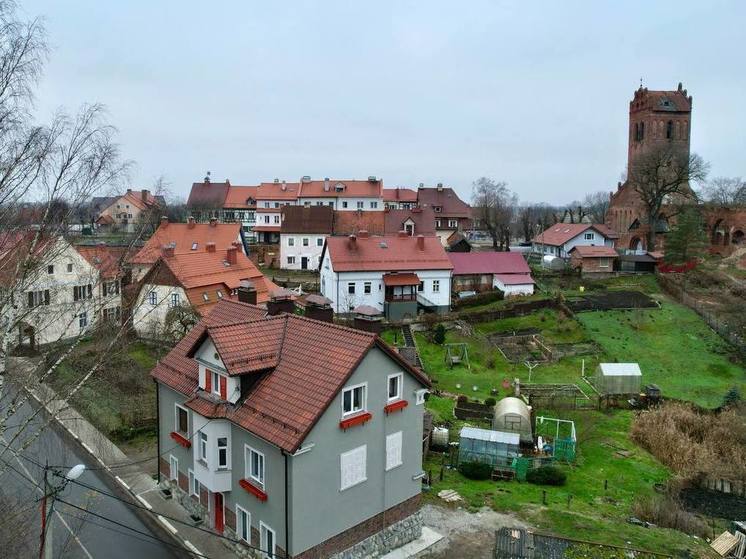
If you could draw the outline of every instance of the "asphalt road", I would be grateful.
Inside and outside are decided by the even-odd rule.
[[[184,552],[158,540],[170,540],[155,525],[154,519],[117,500],[69,482],[60,494],[60,498],[86,510],[82,511],[55,501],[52,525],[53,558],[88,559],[122,559],[135,557],[139,559],[185,557]],[[0,444],[0,469],[7,468],[0,476],[0,507],[4,510],[5,524],[0,524],[0,530],[4,531],[0,545],[4,545],[9,534],[20,547],[19,556],[38,556],[41,527],[40,503],[33,504],[43,495],[38,485],[43,484],[43,469],[31,462],[53,466],[71,466],[82,463],[88,468],[78,480],[103,491],[123,496],[107,474],[96,469],[100,466],[64,432],[50,424],[22,454],[31,460],[15,457],[5,446],[19,432],[19,427],[32,413],[32,403],[27,403],[7,421],[8,427]],[[11,446],[16,449],[49,418],[43,410]],[[9,556],[10,546],[0,550],[0,556]],[[52,483],[60,484],[60,477],[49,476]],[[104,518],[95,517],[91,512]]]

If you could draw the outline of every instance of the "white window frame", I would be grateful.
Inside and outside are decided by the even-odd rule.
[[[367,481],[367,445],[364,444],[348,451],[340,454],[340,491],[344,491]],[[364,473],[362,478],[357,480],[352,483],[347,485],[343,485],[343,478],[342,474],[343,470],[344,457],[345,457],[358,452],[363,448],[364,458],[363,462],[364,466]]]
[[[273,559],[276,554],[276,545],[277,547],[276,533],[270,526],[261,521],[259,522],[260,541],[260,551],[264,559]],[[272,533],[272,549],[265,549],[267,545],[265,533]]]
[[[237,504],[236,507],[236,534],[239,539],[250,544],[251,542],[251,516],[250,512],[245,509]],[[241,512],[246,516],[246,538],[241,534],[240,524]]]
[[[599,259],[599,268],[609,268],[610,266],[610,258],[608,257],[602,257],[600,258]]]
[[[322,247],[323,245],[323,237],[318,237],[316,241],[316,246],[318,247]]]
[[[170,298],[169,305],[172,309],[180,305],[180,295],[178,292],[174,292],[170,294]]]
[[[378,202],[376,201],[371,201],[370,204],[370,208],[373,209],[377,209],[378,205]]]
[[[211,392],[219,396],[220,394],[220,379],[222,375],[215,371],[210,370],[211,375]]]
[[[367,294],[371,294],[372,292],[372,282],[368,281],[367,281],[363,283],[364,292],[362,293]]]
[[[449,229],[451,227],[456,228],[458,225],[458,221],[455,219],[449,219],[448,222]]]
[[[293,247],[295,243],[294,244],[295,239],[293,237],[289,237],[288,239],[287,246],[292,247]]]
[[[266,479],[266,457],[263,453],[248,445],[245,445],[244,457],[245,461],[245,479],[252,481],[262,489],[265,487]],[[254,476],[252,470],[252,453],[260,457],[261,469],[261,477]]]
[[[387,401],[391,402],[399,400],[402,398],[403,388],[403,372],[399,372],[394,374],[388,375],[386,389]],[[390,382],[392,378],[397,378],[397,393],[393,398],[389,394]]]
[[[188,480],[189,488],[188,490],[189,496],[195,496],[199,497],[199,485],[198,487],[199,482],[196,477],[192,469],[188,469]],[[195,492],[195,486],[197,489]]]
[[[346,201],[342,201],[342,207],[343,209],[347,209],[348,207],[348,202]]]
[[[78,314],[79,326],[79,328],[82,330],[88,327],[88,316],[87,311],[83,311]]]
[[[154,306],[158,305],[158,295],[156,291],[155,290],[151,290],[148,294],[148,303]]]
[[[223,437],[216,437],[217,466],[217,469],[223,471],[230,469],[230,441],[228,435]],[[221,464],[220,459],[220,452],[221,448],[225,448],[225,464]],[[220,442],[221,438],[225,440],[225,446],[223,447],[220,446]]]
[[[310,239],[306,237],[302,238],[302,246],[304,247],[308,247],[310,244]]]
[[[420,389],[415,391],[415,405],[423,405],[425,402],[425,396],[428,392],[427,389]]]
[[[341,402],[342,410],[342,417],[345,417],[360,413],[367,411],[367,381],[359,384],[353,385],[346,387],[342,390]],[[363,392],[361,407],[360,409],[354,409],[345,412],[345,393],[352,392],[351,403],[352,407],[354,408],[354,390],[362,388]]]
[[[287,263],[288,265],[295,264],[295,256],[288,256],[287,259]]]
[[[403,431],[397,431],[399,432],[392,433],[386,436],[386,465],[385,470],[388,471],[395,469],[403,464]],[[390,455],[391,445],[390,441],[396,441],[398,438],[398,461],[394,462],[394,459]]]
[[[204,431],[200,430],[198,432],[198,460],[202,462],[206,465],[209,464],[208,457],[208,435]]]
[[[358,201],[356,205],[358,207],[356,208],[360,210],[364,209],[364,202],[362,201]]]
[[[179,404],[175,404],[175,420],[174,431],[177,433],[186,435],[188,438],[189,430],[189,410],[183,406]],[[186,412],[187,422],[187,431],[183,432],[179,430],[179,410]]]
[[[173,455],[169,455],[169,481],[175,481],[178,485],[178,459]]]
[[[348,282],[347,289],[347,294],[350,295],[354,295],[356,292],[356,282]]]
[[[595,238],[595,236],[593,232],[588,232],[584,234],[584,240],[594,240]]]
[[[432,283],[432,292],[435,293],[440,293],[440,280],[433,280]]]

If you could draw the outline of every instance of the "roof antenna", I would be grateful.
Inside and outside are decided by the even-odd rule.
[[[640,81],[640,89],[643,89],[643,79],[641,76]]]
[[[204,181],[206,183],[210,183],[210,174],[211,174],[209,170],[206,173],[206,175]]]

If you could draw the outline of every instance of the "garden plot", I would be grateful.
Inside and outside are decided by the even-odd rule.
[[[546,362],[552,360],[552,351],[546,344],[540,335],[538,329],[533,328],[523,330],[510,332],[502,332],[491,334],[488,338],[500,351],[507,360],[512,363],[521,363],[528,361]]]
[[[574,312],[609,310],[616,310],[654,308],[659,306],[657,302],[646,294],[639,291],[614,290],[590,293],[581,297],[569,298],[566,302],[567,306]]]

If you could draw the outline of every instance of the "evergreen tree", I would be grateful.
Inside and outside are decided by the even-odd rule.
[[[441,345],[445,342],[446,336],[446,332],[444,324],[439,323],[436,327],[434,331],[434,335],[433,340],[435,344]]]
[[[665,247],[665,262],[671,264],[682,264],[704,256],[708,242],[700,209],[692,207],[685,210],[679,217],[677,224],[667,235]]]

